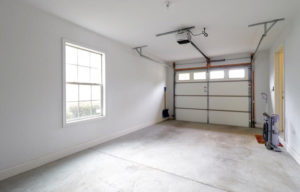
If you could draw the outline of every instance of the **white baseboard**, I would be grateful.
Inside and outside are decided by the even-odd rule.
[[[68,156],[73,154],[90,148],[113,139],[120,137],[139,130],[164,121],[164,120],[159,121],[141,124],[132,128],[124,130],[107,137],[102,138],[98,138],[75,146],[63,149],[54,153],[48,154],[44,156],[34,159],[28,162],[25,162],[16,166],[2,170],[0,170],[0,181],[8,178],[25,172],[41,166],[54,161]]]
[[[296,153],[296,150],[292,148],[294,147],[292,147],[287,144],[286,143],[285,147],[287,151],[296,161],[300,166],[300,155],[297,151]]]
[[[287,144],[281,136],[279,136],[279,141],[284,147],[287,152],[294,158],[296,162],[300,165],[300,154],[295,151],[291,146]]]

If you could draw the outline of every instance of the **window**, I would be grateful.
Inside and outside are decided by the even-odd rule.
[[[210,79],[223,79],[224,77],[224,70],[219,70],[221,71],[211,71],[210,74]]]
[[[245,78],[245,70],[243,69],[232,69],[234,70],[229,70],[229,78]]]
[[[205,80],[206,78],[206,72],[196,72],[194,73],[193,74],[193,79],[196,80]]]
[[[179,78],[177,78],[181,81],[182,80],[190,80],[190,73],[180,73],[179,76]]]
[[[95,118],[102,116],[104,116],[104,109],[103,105],[104,101],[103,73],[104,63],[104,54],[97,51],[93,50],[73,44],[65,42],[64,47],[65,50],[64,55],[65,60],[64,63],[64,76],[65,82],[64,99],[64,122],[68,124],[69,123]]]

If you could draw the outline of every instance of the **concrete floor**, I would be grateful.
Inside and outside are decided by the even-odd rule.
[[[253,192],[268,191],[277,192],[300,191],[300,166],[285,152],[278,153],[266,150],[264,145],[257,143],[253,135],[262,131],[258,129],[253,129],[225,126],[209,125],[176,121],[169,121],[152,126],[106,143],[39,168],[0,182],[0,192],[6,192],[10,191],[17,192],[114,192],[120,191],[133,192],[188,192],[211,191],[215,192],[222,191],[249,191]]]

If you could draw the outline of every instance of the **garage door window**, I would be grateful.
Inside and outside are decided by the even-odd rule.
[[[224,71],[225,70],[221,70],[217,71],[211,71],[210,74],[210,79],[224,79],[225,76]]]
[[[180,73],[178,79],[180,81],[190,80],[190,73]]]
[[[229,78],[245,78],[245,69],[231,69],[233,70],[229,70]]]
[[[206,72],[197,72],[193,73],[193,79],[196,80],[206,80]]]
[[[91,49],[77,45],[66,42],[64,42],[64,80],[65,78],[64,87],[64,124],[67,124],[80,121],[97,118],[104,116],[104,84],[103,80],[104,72],[103,68],[104,66],[104,54],[96,50]]]

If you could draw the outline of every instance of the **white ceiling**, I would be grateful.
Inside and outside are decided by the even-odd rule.
[[[248,24],[269,20],[282,17],[285,17],[287,20],[276,25],[263,43],[262,49],[266,49],[277,36],[280,31],[284,30],[284,26],[292,19],[300,7],[300,0],[170,0],[171,4],[167,9],[165,5],[166,0],[22,0],[48,12],[103,35],[121,42],[133,47],[143,45],[148,45],[147,52],[160,58],[166,61],[171,61],[196,58],[202,57],[191,45],[178,45],[175,40],[175,35],[155,37],[155,34],[188,26],[196,26],[195,32],[201,32],[202,27],[206,27],[209,35],[207,39],[202,36],[196,37],[194,39],[198,46],[209,56],[215,56],[235,53],[250,52],[254,50],[263,31],[263,27],[247,28]]]

